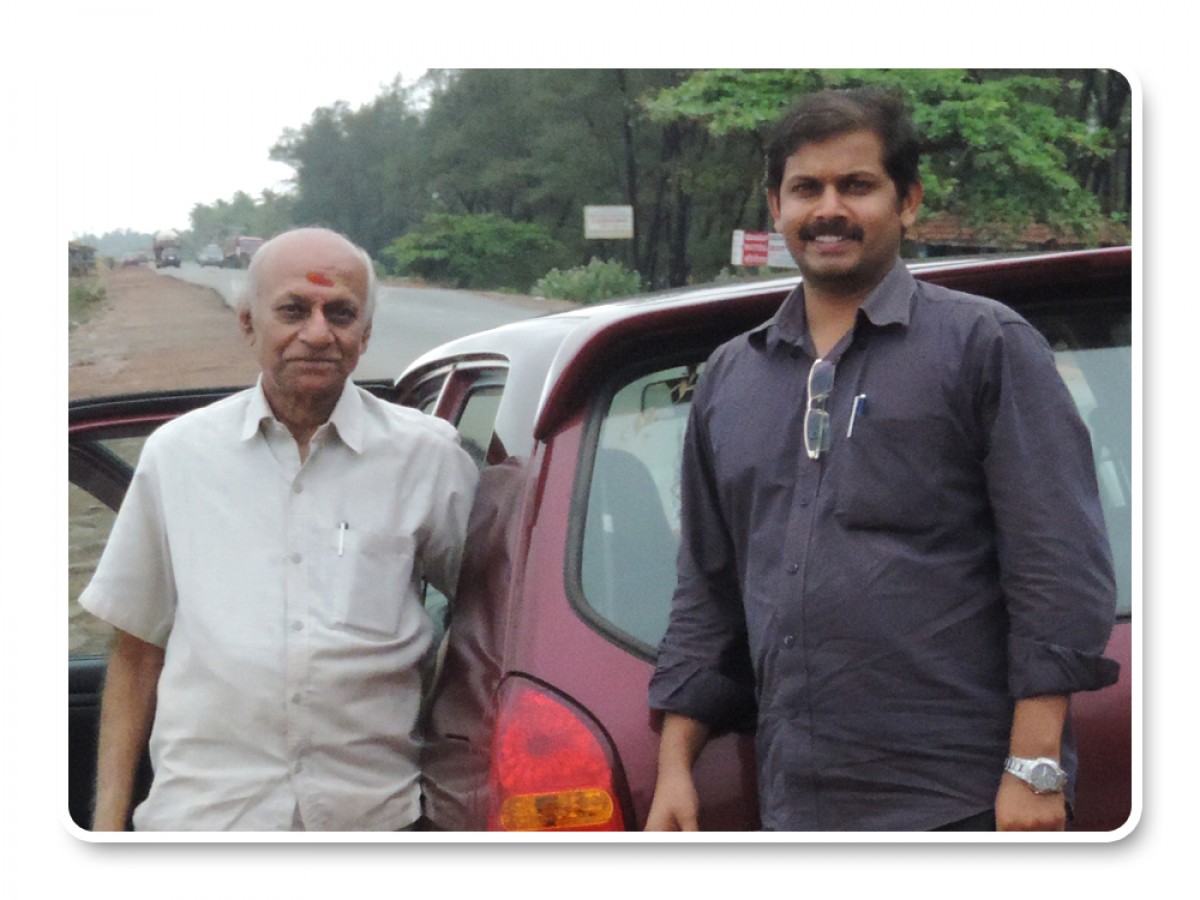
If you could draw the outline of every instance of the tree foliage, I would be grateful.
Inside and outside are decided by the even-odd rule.
[[[571,269],[594,258],[619,262],[653,288],[712,278],[728,264],[733,230],[771,228],[762,188],[763,142],[769,126],[801,93],[823,88],[881,83],[904,92],[927,144],[922,166],[928,211],[948,213],[998,241],[1036,222],[1091,242],[1109,223],[1128,223],[1131,202],[1130,86],[1119,73],[1106,70],[564,70],[432,70],[411,87],[396,80],[372,102],[354,110],[343,102],[316,110],[310,121],[283,133],[270,155],[295,169],[292,191],[254,199],[242,194],[193,211],[193,233],[213,240],[230,233],[274,234],[294,224],[325,225],[342,231],[377,257],[409,235],[389,261],[458,283],[480,283],[479,258],[492,259],[491,246],[517,238],[502,235],[495,217],[537,228],[548,240],[498,275],[512,288],[547,254],[546,268]],[[597,242],[582,234],[585,205],[633,206],[636,231],[632,240]],[[469,263],[451,275],[449,259],[435,265],[435,240],[445,241],[439,253],[470,252]]]
[[[584,266],[577,266],[564,271],[557,268],[552,269],[534,284],[533,292],[537,296],[554,298],[584,303],[593,303],[636,294],[642,289],[640,276],[614,260],[604,261],[594,258]]]
[[[300,224],[325,226],[340,231],[374,254],[421,219],[427,207],[420,120],[413,108],[412,93],[398,79],[371,103],[353,111],[345,102],[317,109],[311,121],[298,130],[287,130],[271,151],[271,157],[295,168],[296,199],[294,217]]]
[[[933,69],[925,70],[719,70],[696,72],[679,86],[662,91],[645,105],[655,120],[699,123],[715,136],[750,134],[763,140],[769,128],[801,94],[821,89],[876,85],[897,89],[905,96],[924,141],[925,209],[952,213],[969,224],[999,234],[1016,232],[1035,222],[1082,234],[1095,234],[1112,214],[1128,214],[1128,195],[1112,189],[1099,197],[1094,189],[1099,181],[1110,188],[1122,181],[1118,167],[1128,164],[1128,84],[1118,73],[1098,71],[1037,73]]]
[[[432,282],[466,288],[505,288],[525,292],[562,252],[547,232],[537,224],[517,222],[492,213],[473,215],[455,215],[436,213],[428,216],[421,224],[395,240],[383,252],[397,274],[415,276]]]
[[[194,252],[208,243],[220,243],[227,238],[245,235],[267,237],[288,229],[294,220],[294,197],[290,194],[265,190],[257,200],[246,193],[239,191],[229,200],[218,200],[211,205],[195,204],[190,216],[191,232],[185,236],[185,243]]]

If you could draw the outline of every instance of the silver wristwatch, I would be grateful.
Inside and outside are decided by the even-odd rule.
[[[1067,774],[1054,759],[1046,757],[1032,758],[1024,758],[1009,756],[1005,759],[1004,770],[1027,783],[1035,794],[1052,794],[1063,792],[1067,779]]]

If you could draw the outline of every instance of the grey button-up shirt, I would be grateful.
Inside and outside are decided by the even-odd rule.
[[[991,807],[1000,780],[1015,698],[1093,689],[1115,682],[1117,665],[1101,656],[1115,617],[1115,583],[1097,490],[1089,437],[1043,337],[1015,312],[993,301],[917,282],[900,262],[863,304],[854,328],[827,357],[837,365],[831,397],[832,446],[815,461],[807,457],[803,438],[806,380],[815,355],[805,320],[802,286],[787,299],[774,320],[718,348],[697,388],[683,462],[683,527],[678,586],[650,695],[651,707],[677,712],[722,728],[757,726],[760,805],[764,828],[783,830],[901,830],[933,828]],[[1068,737],[1063,763],[1074,774],[1074,753]]]

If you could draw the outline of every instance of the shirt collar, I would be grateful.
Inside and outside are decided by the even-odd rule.
[[[355,453],[361,452],[364,428],[364,412],[362,399],[355,385],[348,378],[337,403],[328,421],[344,444]],[[261,373],[255,385],[251,390],[241,433],[241,440],[246,441],[260,433],[263,421],[277,421],[263,390]]]
[[[861,305],[860,312],[875,326],[897,325],[906,326],[910,323],[916,282],[903,261],[898,259],[892,268]],[[785,299],[774,317],[750,332],[751,339],[765,343],[768,349],[774,349],[780,342],[801,347],[808,331],[804,302],[803,283],[800,283]]]

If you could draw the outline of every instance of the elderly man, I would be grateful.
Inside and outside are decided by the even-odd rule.
[[[697,389],[683,459],[683,537],[674,607],[650,690],[650,706],[665,711],[658,780],[647,829],[695,829],[700,807],[690,770],[712,729],[756,724],[762,825],[768,830],[1054,830],[1065,826],[1076,761],[1066,723],[1069,695],[1113,683],[1117,665],[1101,656],[1115,615],[1114,579],[1087,433],[1043,337],[1016,313],[990,300],[918,283],[898,258],[904,231],[914,223],[924,193],[918,175],[918,137],[902,104],[889,94],[864,90],[810,94],[784,119],[768,151],[767,189],[770,212],[804,278],[773,320],[717,349]]]
[[[238,320],[263,369],[257,386],[166,424],[148,440],[103,558],[80,603],[117,629],[102,705],[95,830],[121,830],[127,825],[136,765],[148,737],[154,776],[149,795],[132,815],[137,830],[393,830],[411,826],[421,815],[415,727],[420,697],[420,664],[431,644],[432,625],[420,602],[424,579],[448,594],[454,589],[477,472],[451,425],[378,400],[349,380],[370,335],[376,281],[369,256],[342,236],[324,229],[300,229],[263,244],[251,263]]]

